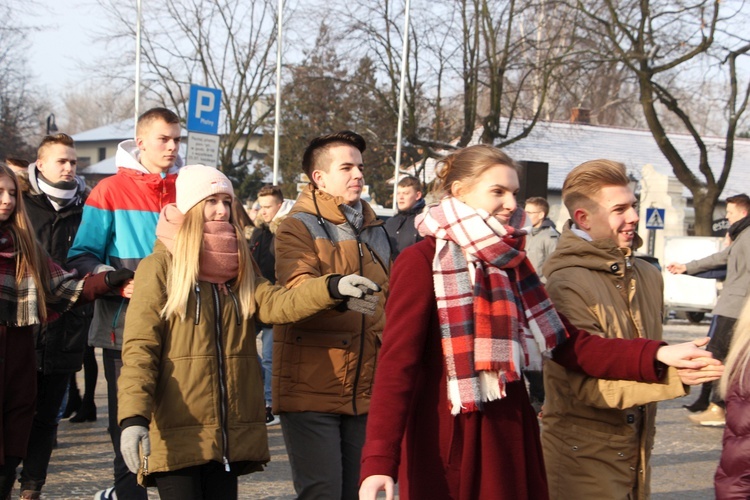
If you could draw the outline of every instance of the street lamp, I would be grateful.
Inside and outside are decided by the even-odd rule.
[[[58,127],[56,126],[54,113],[52,113],[47,117],[46,122],[47,126],[46,130],[46,134],[50,136],[50,133],[54,133],[58,132]]]

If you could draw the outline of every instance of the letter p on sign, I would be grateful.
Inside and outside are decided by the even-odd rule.
[[[203,113],[209,114],[213,111],[214,107],[215,97],[213,93],[208,91],[202,90],[198,90],[197,95],[196,112],[195,114],[198,119],[202,118]]]
[[[188,131],[209,134],[217,134],[220,115],[221,91],[216,89],[194,85],[190,86],[190,94],[187,127]]]

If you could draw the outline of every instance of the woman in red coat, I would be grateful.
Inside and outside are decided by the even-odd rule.
[[[723,437],[723,448],[719,464],[715,476],[715,492],[717,500],[744,500],[750,498],[750,301],[747,301],[736,323],[731,346],[726,361],[726,369],[719,385],[719,391],[726,404],[726,422]]]
[[[605,339],[578,331],[557,314],[523,250],[522,211],[516,209],[515,196],[520,186],[515,162],[502,152],[489,146],[477,145],[447,156],[440,174],[444,198],[416,220],[417,228],[427,238],[402,252],[391,273],[391,291],[386,308],[387,321],[379,358],[362,459],[360,499],[374,499],[382,489],[390,500],[397,479],[401,499],[546,499],[548,495],[537,420],[520,375],[522,369],[541,369],[542,354],[554,351],[554,358],[563,365],[599,377],[658,381],[663,367],[656,359],[700,373],[700,368],[715,366],[708,359],[688,361],[706,354],[691,343],[668,347],[654,341]]]

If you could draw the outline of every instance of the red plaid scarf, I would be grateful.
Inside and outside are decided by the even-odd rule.
[[[6,228],[0,228],[0,324],[11,326],[23,326],[36,325],[41,323],[38,311],[38,290],[35,282],[30,273],[22,277],[20,281],[16,281],[16,267],[17,249],[14,243],[12,232]],[[51,296],[47,298],[48,311],[47,322],[55,319],[57,314],[69,309],[77,299],[83,289],[83,280],[75,280],[74,275],[64,271],[47,256],[50,273],[50,284]]]
[[[417,227],[422,235],[436,237],[436,251],[433,263],[434,285],[441,331],[443,352],[448,374],[448,389],[452,414],[481,410],[483,402],[505,397],[505,384],[520,380],[522,368],[541,369],[542,352],[547,352],[567,337],[565,329],[538,277],[529,263],[524,250],[525,232],[510,226],[504,226],[496,219],[483,210],[476,210],[449,196],[417,219]],[[524,213],[517,211],[510,223],[519,222]],[[472,284],[469,262],[475,273]]]

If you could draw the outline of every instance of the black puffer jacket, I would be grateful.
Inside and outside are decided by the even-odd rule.
[[[36,165],[32,163],[29,167],[29,176],[30,190],[23,193],[25,206],[34,230],[36,238],[56,263],[66,268],[67,254],[75,238],[76,233],[81,222],[82,214],[88,191],[82,179],[77,177],[79,185],[76,197],[71,203],[58,212],[52,205],[46,195],[38,189]],[[45,374],[56,373],[74,373],[81,368],[83,356],[94,306],[90,304],[66,312],[58,320],[35,329],[36,336],[37,368]]]
[[[385,224],[385,228],[390,240],[392,250],[394,259],[407,247],[423,239],[419,234],[415,227],[414,223],[416,216],[422,212],[425,206],[425,200],[422,198],[416,202],[414,206],[408,210],[400,211],[395,215],[387,220]]]

